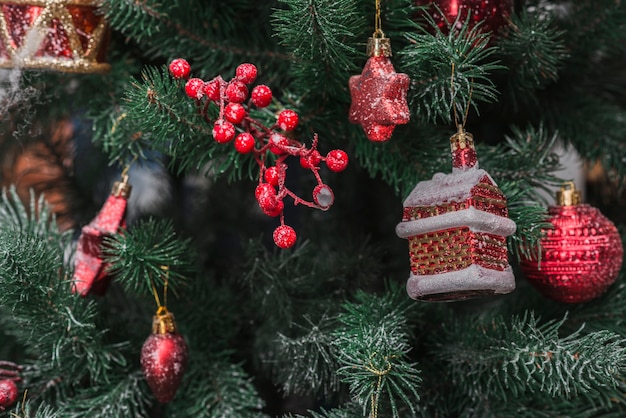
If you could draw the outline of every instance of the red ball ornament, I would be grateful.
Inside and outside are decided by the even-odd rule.
[[[184,375],[188,356],[187,344],[182,336],[177,333],[173,315],[164,308],[160,308],[153,318],[153,326],[152,333],[144,342],[141,353],[141,367],[147,383],[156,399],[162,403],[168,403],[173,399]]]
[[[242,82],[238,81],[232,81],[227,85],[226,90],[226,95],[229,101],[233,103],[241,103],[245,101],[248,96],[248,89],[246,85]]]
[[[264,177],[266,182],[273,186],[277,186],[279,185],[280,173],[279,169],[277,167],[273,166],[274,167],[270,167],[265,170]]]
[[[18,394],[18,390],[17,386],[13,380],[0,380],[0,412],[5,408],[9,407],[17,400]]]
[[[169,65],[169,72],[174,78],[179,79],[188,78],[191,68],[189,63],[185,59],[179,58],[173,60]]]
[[[211,100],[215,101],[219,101],[220,99],[220,84],[218,80],[215,80],[205,83],[203,90],[204,94]]]
[[[235,136],[235,129],[231,122],[225,121],[219,121],[219,120],[215,122],[212,133],[214,138],[216,142],[221,143],[226,143],[231,141]]]
[[[375,142],[381,142],[389,140],[396,125],[409,123],[410,113],[406,97],[410,80],[408,75],[396,72],[389,58],[392,52],[388,38],[369,38],[368,47],[369,58],[361,74],[350,77],[349,86],[352,101],[349,112],[349,122],[361,124],[369,140]]]
[[[258,85],[253,88],[251,95],[251,100],[254,105],[260,108],[267,107],[271,103],[272,99],[272,91],[268,86],[264,85]]]
[[[256,79],[257,75],[257,68],[255,65],[248,63],[243,63],[238,66],[236,70],[236,76],[237,80],[241,81],[242,83],[249,84],[253,83]]]
[[[235,142],[234,144],[236,151],[242,154],[246,154],[251,152],[254,148],[255,144],[255,138],[249,133],[245,132],[240,134],[235,138]]]
[[[325,160],[326,164],[331,171],[335,172],[339,172],[344,171],[348,164],[348,155],[342,150],[336,149],[338,150],[333,150],[328,153]]]
[[[567,303],[580,303],[587,302],[603,294],[616,279],[621,267],[623,256],[623,250],[620,236],[614,224],[593,207],[586,204],[581,204],[580,193],[573,187],[573,183],[569,183],[573,188],[567,190],[564,186],[557,194],[557,205],[549,208],[549,222],[554,225],[554,229],[547,229],[541,241],[541,252],[540,261],[525,259],[521,260],[520,265],[526,277],[543,295],[557,301]]]
[[[297,126],[299,119],[298,114],[294,111],[289,109],[285,109],[279,114],[277,122],[280,128],[286,131],[290,131],[294,130]]]
[[[471,28],[480,22],[483,22],[480,27],[482,31],[496,32],[508,22],[508,18],[512,12],[513,6],[513,0],[416,0],[417,6],[428,6],[423,13],[430,15],[442,32],[447,33],[448,24],[452,24],[456,21],[457,29],[461,28],[466,20],[469,18],[468,26]]]
[[[198,100],[202,98],[203,94],[204,86],[205,85],[204,81],[198,78],[192,78],[187,81],[185,87],[185,91],[188,97]]]
[[[295,244],[297,237],[295,230],[291,227],[286,225],[282,225],[277,227],[273,233],[273,238],[275,243],[279,248],[284,249],[291,248]]]
[[[234,124],[238,124],[241,123],[246,115],[246,111],[244,107],[240,104],[231,102],[226,105],[224,109],[224,118],[228,121]]]

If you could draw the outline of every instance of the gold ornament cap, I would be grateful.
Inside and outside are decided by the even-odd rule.
[[[174,319],[174,315],[168,311],[165,307],[160,307],[157,312],[153,317],[152,332],[154,334],[159,334],[176,333],[176,324]]]
[[[118,181],[114,183],[111,194],[116,197],[122,197],[128,199],[132,190],[132,186],[128,182],[128,175],[122,175],[122,181]]]
[[[390,39],[385,37],[382,33],[378,36],[377,32],[371,37],[368,38],[367,49],[367,53],[368,57],[377,57],[382,56],[387,57],[391,57],[392,53]]]
[[[565,182],[559,191],[556,192],[556,204],[559,206],[570,206],[577,205],[582,203],[582,198],[580,190],[576,190],[574,182]]]

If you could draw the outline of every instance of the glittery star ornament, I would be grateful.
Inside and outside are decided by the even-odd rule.
[[[369,140],[375,142],[383,142],[390,139],[396,125],[409,123],[410,114],[406,98],[410,80],[408,75],[396,72],[389,58],[391,54],[389,38],[370,37],[368,41],[368,59],[361,75],[350,77],[349,86],[352,100],[349,115],[350,122],[361,124]]]
[[[103,294],[110,280],[110,276],[107,273],[107,266],[102,257],[102,246],[104,238],[115,233],[121,228],[125,228],[125,216],[128,198],[132,187],[128,183],[128,177],[124,176],[123,181],[116,182],[110,195],[97,216],[87,225],[83,227],[78,242],[75,258],[75,266],[73,278],[73,292],[85,296],[89,293]]]
[[[147,383],[156,399],[161,403],[168,403],[173,399],[183,378],[186,367],[188,355],[188,349],[185,340],[177,331],[173,315],[161,306],[153,318],[152,334],[145,340],[141,353],[141,367]]]
[[[0,68],[23,68],[51,70],[76,73],[96,73],[108,71],[111,66],[104,61],[108,40],[108,26],[102,14],[96,12],[102,3],[98,0],[0,0]]]

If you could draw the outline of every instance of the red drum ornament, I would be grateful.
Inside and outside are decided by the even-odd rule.
[[[103,15],[96,12],[101,3],[99,0],[0,0],[0,68],[18,68],[51,70],[75,73],[96,73],[105,72],[110,69],[110,65],[104,62],[108,40],[108,27]]]
[[[188,351],[187,345],[183,337],[177,331],[173,315],[161,306],[153,318],[152,334],[145,340],[141,353],[141,367],[147,383],[156,399],[161,403],[168,403],[174,398],[182,380],[187,365]]]
[[[368,59],[361,75],[350,77],[349,86],[352,101],[349,112],[349,119],[351,123],[360,124],[369,140],[375,142],[383,142],[390,139],[396,125],[409,123],[410,113],[406,98],[410,80],[408,75],[396,72],[389,58],[391,54],[390,42],[388,38],[373,36],[368,39]]]
[[[541,241],[541,253],[540,260],[524,259],[519,263],[528,281],[547,297],[559,302],[570,303],[580,303],[587,302],[602,295],[616,279],[621,268],[623,253],[621,238],[614,224],[592,206],[582,203],[580,192],[576,190],[573,183],[566,183],[557,194],[557,205],[549,208],[549,222],[554,225],[554,229],[547,229]]]
[[[488,295],[509,293],[515,289],[514,275],[508,261],[506,237],[516,232],[516,224],[509,218],[506,198],[486,171],[479,168],[472,135],[466,132],[459,126],[458,132],[450,138],[453,164],[452,174],[436,173],[431,180],[419,182],[404,202],[403,220],[396,226],[396,232],[399,237],[408,239],[411,272],[406,287],[410,298],[425,301],[456,301]]]

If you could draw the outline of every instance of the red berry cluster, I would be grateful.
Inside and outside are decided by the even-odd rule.
[[[233,141],[236,151],[242,154],[252,153],[260,168],[259,181],[255,194],[259,206],[264,213],[272,217],[280,217],[280,225],[273,233],[274,243],[281,248],[290,248],[295,244],[296,236],[294,229],[284,223],[284,199],[287,195],[292,198],[295,205],[300,204],[326,211],[333,203],[334,197],[332,189],[322,181],[319,174],[320,164],[323,160],[331,171],[342,172],[348,165],[348,155],[340,149],[330,151],[324,158],[317,150],[318,138],[315,134],[310,148],[288,135],[298,127],[299,117],[295,111],[288,109],[283,110],[279,113],[275,124],[269,128],[250,116],[249,110],[252,105],[262,109],[272,103],[272,91],[267,85],[256,85],[250,92],[248,86],[256,80],[257,68],[253,64],[245,63],[238,66],[234,78],[226,82],[220,75],[206,82],[198,78],[189,78],[190,67],[186,60],[180,58],[171,62],[169,68],[170,74],[177,79],[186,79],[185,90],[187,96],[195,100],[202,113],[208,121],[207,111],[211,103],[219,107],[219,116],[213,124],[213,139],[219,143],[227,143]],[[312,194],[312,201],[302,199],[285,186],[287,165],[284,161],[290,156],[299,157],[301,167],[311,171],[317,182]],[[273,165],[268,166],[270,153],[273,157]]]

